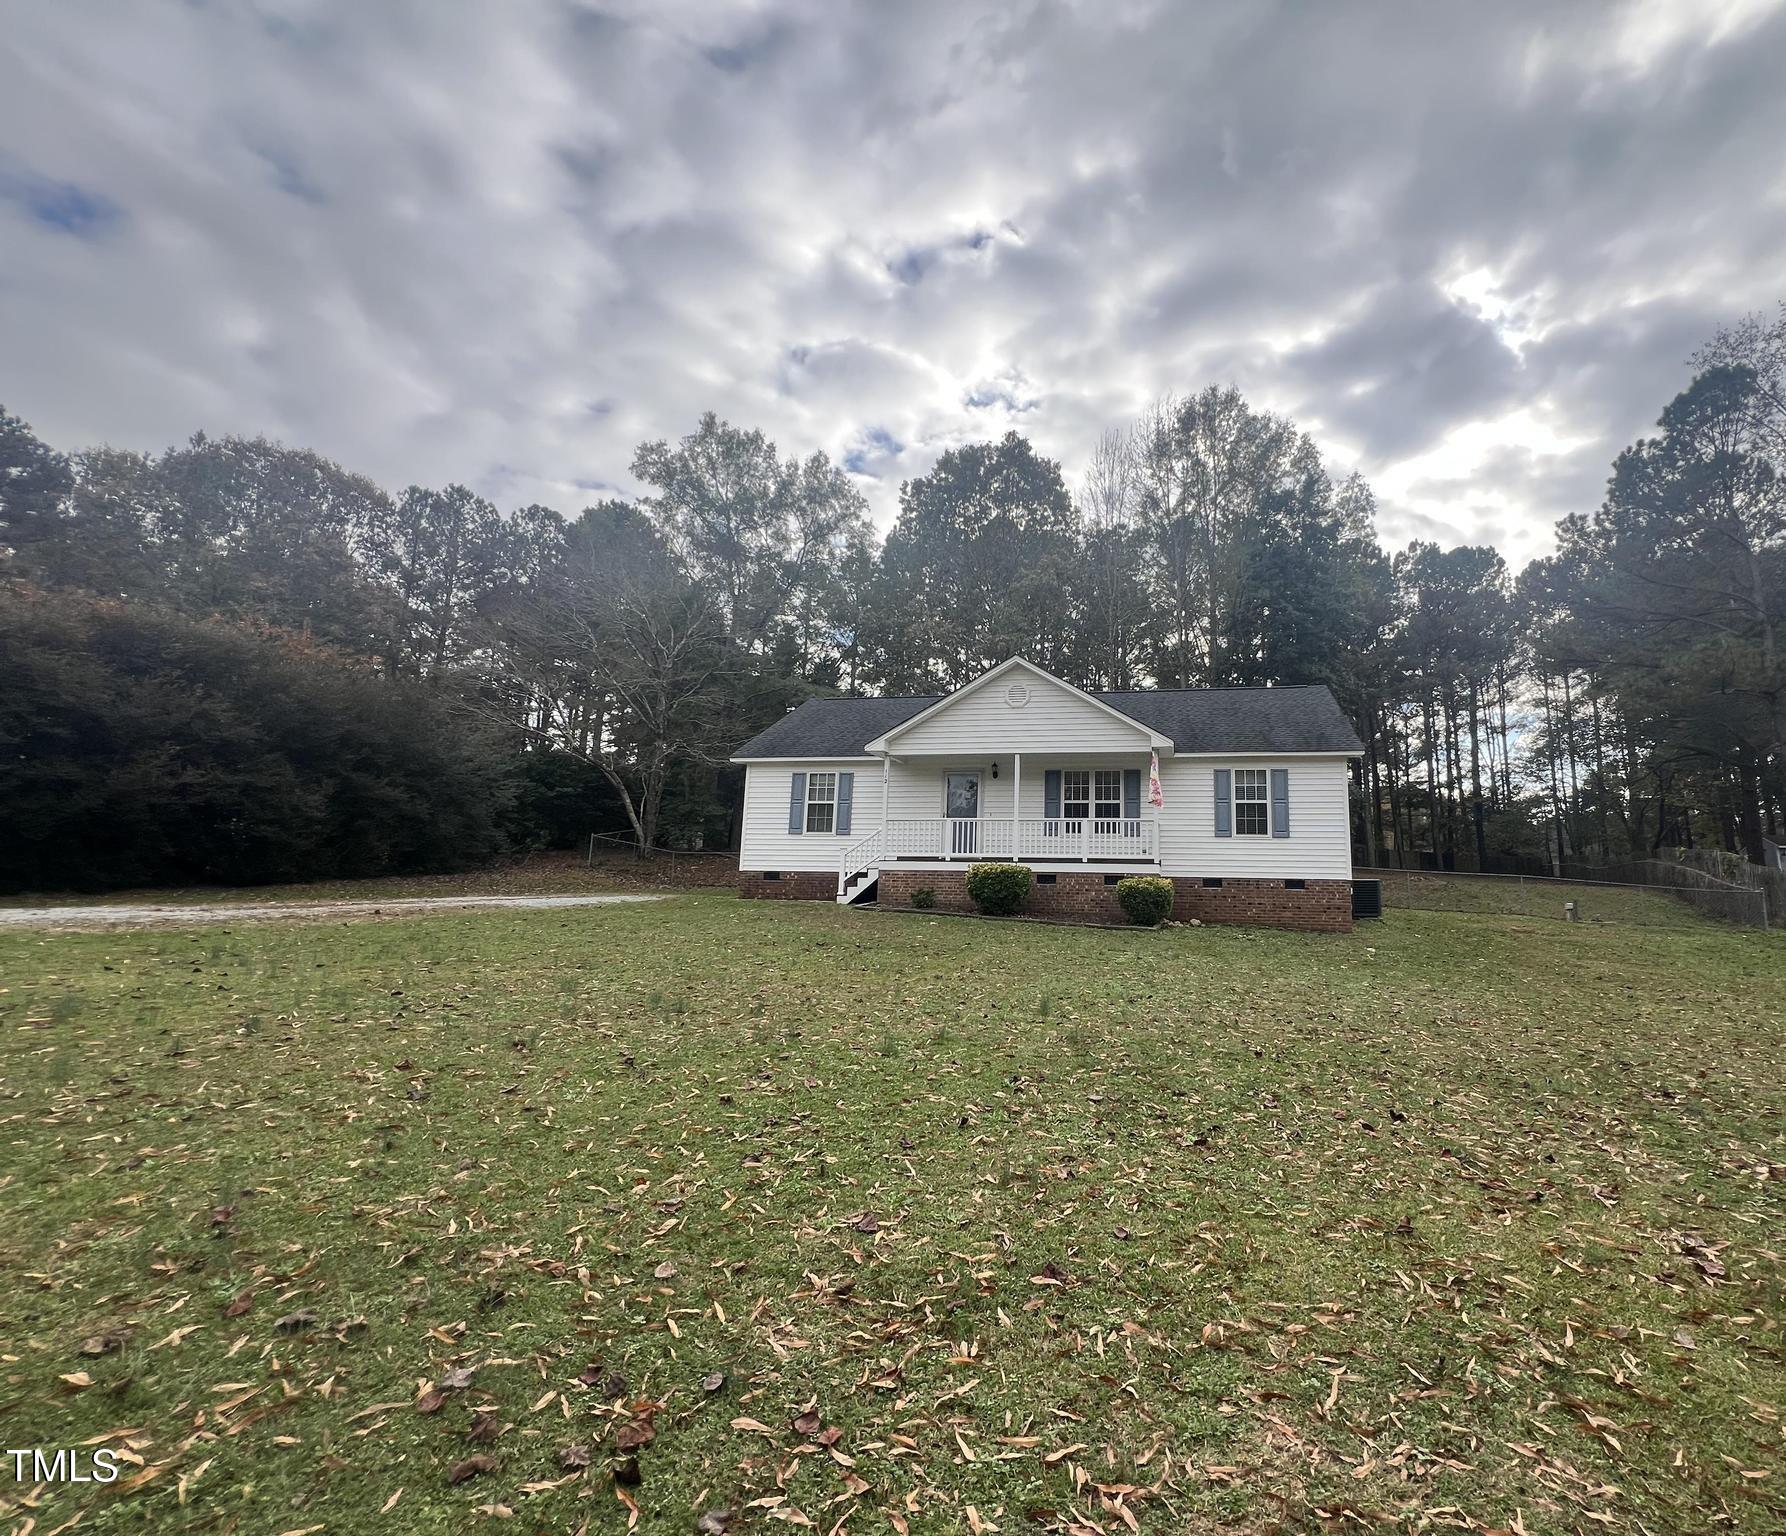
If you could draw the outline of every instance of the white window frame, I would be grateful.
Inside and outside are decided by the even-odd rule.
[[[1233,836],[1269,836],[1271,832],[1270,769],[1251,765],[1237,766],[1231,770],[1231,807]],[[1242,827],[1242,805],[1250,809],[1256,805],[1259,809],[1260,824],[1254,827]],[[1243,795],[1243,775],[1247,793]]]
[[[1101,822],[1118,821],[1123,818],[1123,770],[1119,768],[1100,768],[1092,770],[1092,807],[1093,819]],[[1100,792],[1107,780],[1114,780],[1114,794],[1107,797]],[[1106,815],[1105,807],[1111,808]]]
[[[1094,808],[1093,791],[1093,769],[1066,768],[1062,770],[1060,815],[1062,820],[1078,822],[1090,819]],[[1076,776],[1084,777],[1084,797],[1072,796],[1069,791],[1069,780]],[[1078,805],[1084,808],[1077,814],[1068,808],[1072,805]]]
[[[806,835],[836,835],[838,773],[833,772],[813,772],[808,774],[804,829]],[[814,826],[814,812],[822,809],[829,810],[829,825]],[[829,792],[822,795],[818,792],[822,786]]]

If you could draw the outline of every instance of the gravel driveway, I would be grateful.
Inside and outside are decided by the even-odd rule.
[[[485,908],[552,909],[656,901],[664,897],[646,894],[597,894],[593,895],[474,896],[304,902],[181,904],[158,905],[144,904],[0,908],[0,928],[94,928],[160,926],[304,918],[363,918],[414,915],[447,910]]]

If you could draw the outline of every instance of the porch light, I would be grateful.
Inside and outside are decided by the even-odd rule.
[[[990,773],[993,780],[997,780],[999,776],[998,763],[994,760],[991,765]]]

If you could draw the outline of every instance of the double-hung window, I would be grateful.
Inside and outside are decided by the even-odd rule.
[[[1062,772],[1062,796],[1061,813],[1064,819],[1071,821],[1083,821],[1091,816],[1092,775],[1089,770],[1069,770]]]
[[[837,774],[833,773],[811,773],[808,778],[805,828],[807,833],[828,834],[834,832],[836,812]]]
[[[1234,831],[1236,835],[1269,836],[1269,809],[1268,770],[1261,768],[1236,768],[1233,772],[1233,795]]]
[[[1122,817],[1122,771],[1118,769],[1097,769],[1094,774],[1094,817],[1100,821],[1115,821]]]

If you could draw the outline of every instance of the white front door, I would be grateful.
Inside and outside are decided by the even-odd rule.
[[[948,773],[945,783],[946,851],[949,857],[976,857],[978,853],[978,824],[980,789],[980,776],[978,772]]]

